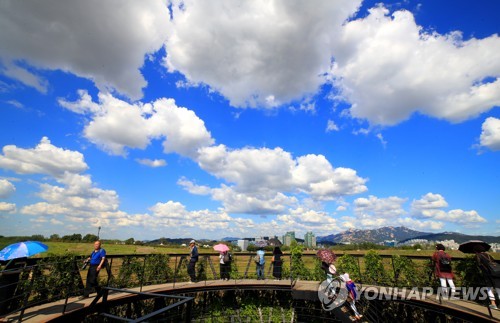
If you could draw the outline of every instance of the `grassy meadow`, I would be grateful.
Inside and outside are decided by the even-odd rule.
[[[108,243],[104,240],[102,246],[109,255],[153,254],[185,254],[189,253],[189,247],[173,246],[153,246],[131,245]],[[48,252],[33,256],[36,257],[45,257],[53,255],[60,256],[68,254],[81,255],[88,255],[93,249],[93,243],[81,242],[53,242],[49,241],[44,243],[49,246]],[[431,256],[434,250],[390,249],[375,250],[381,255],[385,255],[390,256],[394,255],[407,256]],[[343,254],[343,253],[364,255],[368,250],[342,250],[333,248],[335,253]],[[0,238],[0,250],[10,244],[15,242],[8,238]],[[446,250],[453,257],[464,257],[465,254],[457,250]],[[212,248],[204,248],[200,246],[199,251],[201,254],[214,252]],[[304,250],[303,254],[316,254],[315,250]],[[500,259],[500,253],[490,253],[496,259]]]

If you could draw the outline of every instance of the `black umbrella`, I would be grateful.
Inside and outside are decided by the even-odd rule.
[[[282,246],[282,244],[279,240],[275,238],[271,238],[270,240],[269,238],[269,245],[273,246],[277,246],[278,247]]]
[[[476,247],[480,246],[482,251],[488,251],[491,247],[489,244],[483,241],[479,240],[469,240],[459,245],[459,250],[463,252],[464,253],[475,253]]]

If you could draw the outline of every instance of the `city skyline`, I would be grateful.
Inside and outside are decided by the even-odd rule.
[[[109,239],[179,237],[268,236],[276,232],[314,233],[323,236],[348,230],[400,226],[427,232],[449,231],[500,236],[500,108],[500,28],[497,15],[500,2],[482,0],[472,3],[450,1],[376,1],[344,0],[308,2],[258,0],[250,2],[147,1],[68,2],[59,0],[39,2],[4,0],[0,4],[0,87],[0,235],[95,233],[101,227],[100,236]]]

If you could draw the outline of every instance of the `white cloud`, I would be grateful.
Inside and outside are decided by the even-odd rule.
[[[480,137],[480,145],[488,148],[494,151],[500,150],[500,119],[492,117],[488,117],[482,125],[482,131]]]
[[[143,165],[155,168],[160,167],[166,166],[167,164],[165,160],[161,159],[153,159],[155,160],[147,159],[136,159],[137,162]]]
[[[448,204],[442,195],[429,192],[425,195],[421,197],[421,199],[413,201],[411,206],[413,214],[426,214],[425,211],[432,211],[448,207]]]
[[[388,10],[382,7],[372,8],[368,17],[348,22],[343,28],[338,42],[334,42],[334,51],[335,63],[331,71],[334,83],[340,90],[344,99],[352,104],[349,112],[353,117],[366,119],[372,124],[393,125],[409,118],[412,113],[417,111],[423,114],[455,122],[459,122],[476,116],[500,104],[500,38],[496,35],[481,39],[462,40],[459,32],[442,35],[426,32],[416,25],[413,15],[407,11],[396,11],[389,17]],[[483,82],[488,77],[492,78],[492,82]]]
[[[331,200],[340,196],[356,194],[366,191],[365,179],[359,177],[354,170],[346,168],[335,168],[321,155],[306,155],[293,159],[291,154],[279,148],[272,149],[264,148],[244,148],[236,150],[229,150],[223,145],[201,148],[197,160],[201,168],[233,185],[224,185],[219,189],[212,189],[212,198],[226,201],[226,205],[232,205],[239,210],[245,205],[263,205],[267,200],[270,204],[263,208],[271,212],[282,211],[284,207],[296,204],[296,199],[284,194],[306,194],[317,200]],[[256,213],[253,211],[247,210],[247,212]]]
[[[0,213],[14,213],[16,210],[16,205],[12,203],[0,202]]]
[[[385,148],[387,145],[387,141],[386,141],[381,133],[377,133],[376,136],[380,141],[383,147]]]
[[[442,210],[449,206],[444,197],[439,194],[428,193],[420,198],[422,199],[412,201],[411,212],[413,216],[420,218],[430,219],[449,222],[456,223],[466,226],[470,226],[471,224],[488,222],[483,218],[475,210],[467,211],[456,209],[448,211]]]
[[[114,212],[118,210],[119,202],[118,196],[116,192],[112,190],[104,190],[94,186],[89,175],[67,174],[57,181],[64,186],[49,185],[51,184],[40,184],[41,191],[37,194],[44,201],[25,206],[21,209],[21,213],[32,215],[67,215],[89,217],[93,217],[105,212]]]
[[[367,198],[357,198],[354,202],[354,213],[360,218],[364,218],[368,222],[375,223],[381,219],[388,219],[392,218],[399,217],[407,213],[404,209],[403,206],[407,199],[394,196],[386,198],[379,198],[371,195]],[[374,226],[371,223],[370,226]]]
[[[47,137],[43,137],[38,145],[32,149],[19,148],[14,145],[7,145],[2,148],[3,154],[0,154],[0,168],[11,170],[19,174],[46,174],[51,175],[57,178],[61,178],[66,172],[73,173],[79,173],[86,170],[88,167],[82,154],[76,151],[67,150],[54,146]]]
[[[318,211],[300,207],[289,210],[287,214],[282,214],[277,216],[277,224],[283,227],[282,232],[289,231],[293,231],[304,232],[311,231],[318,235],[329,234],[340,231],[337,220],[326,212]]]
[[[210,1],[174,0],[173,5],[173,19],[171,33],[166,43],[167,53],[165,63],[169,71],[180,71],[190,83],[205,83],[228,99],[231,105],[239,107],[260,107],[271,108],[293,100],[300,100],[317,91],[320,85],[324,83],[323,74],[327,72],[330,64],[332,44],[335,40],[343,22],[356,11],[361,1],[343,0],[312,2],[280,0],[271,1],[261,0],[242,2],[223,0]]]
[[[245,228],[250,228],[254,226],[253,221],[247,219],[230,217],[226,212],[217,212],[205,210],[188,211],[184,205],[178,202],[170,201],[164,203],[158,203],[150,208],[152,214],[145,217],[150,218],[149,220],[143,219],[146,226],[151,225],[169,227],[187,227],[196,229],[199,228],[203,231],[230,230],[228,232],[235,230],[240,231]]]
[[[105,1],[65,1],[49,0],[45,2],[5,0],[0,3],[0,58],[8,68],[4,73],[44,92],[47,88],[46,82],[34,71],[26,69],[17,62],[22,61],[39,69],[60,69],[93,80],[100,89],[112,88],[134,99],[142,97],[142,89],[147,84],[139,69],[143,66],[145,55],[155,52],[162,47],[167,35],[169,14],[165,1],[125,2],[117,0]]]
[[[397,224],[411,228],[415,230],[425,230],[425,231],[429,230],[434,231],[444,229],[442,228],[446,225],[444,223],[439,221],[425,220],[424,221],[415,219],[414,218],[404,217],[406,218],[401,218],[397,220]]]
[[[339,127],[337,126],[333,120],[328,120],[327,125],[326,132],[339,131]]]
[[[192,111],[185,108],[176,106],[174,99],[159,99],[151,103],[140,103],[130,104],[105,93],[99,93],[99,104],[93,103],[86,90],[79,91],[80,99],[75,102],[69,102],[60,98],[59,103],[64,107],[78,113],[90,114],[92,119],[85,127],[83,136],[107,152],[117,155],[125,155],[127,148],[145,149],[153,139],[164,138],[163,146],[166,153],[174,152],[186,156],[196,156],[198,148],[213,144],[213,139],[205,127],[204,122]]]
[[[477,223],[484,223],[488,222],[482,217],[474,210],[469,211],[465,211],[460,209],[455,209],[445,213],[440,213],[434,217],[437,220],[447,221],[449,222],[458,223],[467,226]]]
[[[5,179],[0,179],[0,198],[6,198],[10,196],[14,193],[16,189],[14,185],[12,183]]]

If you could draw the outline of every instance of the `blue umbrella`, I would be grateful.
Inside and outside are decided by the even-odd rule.
[[[40,242],[36,241],[26,241],[12,244],[6,247],[0,251],[0,260],[7,260],[19,258],[24,257],[28,257],[38,253],[44,252],[48,250],[48,246]]]

